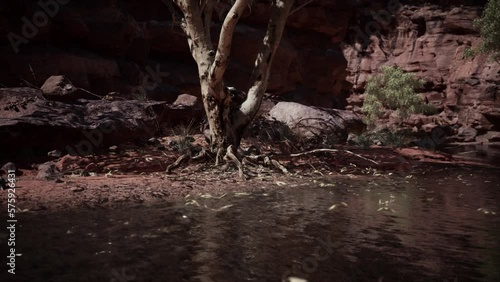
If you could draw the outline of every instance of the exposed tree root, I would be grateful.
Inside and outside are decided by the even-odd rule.
[[[245,167],[252,167],[256,168],[259,167],[259,163],[270,167],[274,167],[284,174],[289,174],[289,170],[278,161],[266,155],[253,155],[259,152],[254,146],[245,151],[241,149],[237,150],[231,145],[225,150],[218,150],[216,154],[220,156],[222,151],[226,151],[221,160],[226,162],[219,168],[223,171],[228,170],[233,163],[238,170],[239,177],[243,180],[249,179],[245,173]],[[175,169],[190,160],[203,161],[209,159],[214,159],[214,154],[203,148],[196,156],[192,156],[191,151],[182,155],[173,163],[168,166],[165,173],[170,174]],[[214,166],[219,166],[221,161],[217,162],[217,156],[215,156],[216,161]]]
[[[225,156],[224,155],[224,160],[229,161],[231,161],[237,166],[240,178],[244,180],[246,180],[246,177],[243,170],[243,166],[242,164],[236,155],[235,156],[234,148],[231,144],[227,149]]]
[[[186,153],[186,154],[181,155],[175,162],[171,164],[167,167],[166,172],[167,174],[171,173],[172,170],[180,166],[181,164],[189,159],[190,159],[190,155]]]
[[[192,160],[200,160],[205,159],[210,156],[209,155],[209,154],[205,148],[201,148],[203,149],[195,156],[191,157]]]
[[[243,181],[248,179],[245,168],[259,168],[259,163],[265,166],[273,167],[285,174],[289,174],[288,169],[278,161],[265,154],[256,155],[255,152],[259,151],[254,149],[245,151],[241,150],[242,149],[237,150],[231,145],[225,150],[218,150],[215,157],[216,161],[215,166],[219,166],[223,160],[226,163],[219,168],[223,171],[228,170],[233,163],[238,170],[238,175]],[[191,151],[182,155],[173,163],[167,167],[166,172],[168,174],[189,160],[203,161],[209,159],[214,160],[214,154],[204,149],[202,149],[196,156],[192,156]],[[377,165],[380,163],[347,150],[331,149],[322,148],[324,149],[316,149],[309,151],[287,155],[290,157],[298,157],[320,153],[331,153],[344,152]],[[223,152],[225,153],[220,161],[217,156],[221,157]]]
[[[272,159],[270,161],[272,165],[283,172],[283,174],[288,174],[289,172],[286,168],[285,166],[284,166],[276,160]]]

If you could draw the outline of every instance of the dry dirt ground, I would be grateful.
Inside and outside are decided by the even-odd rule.
[[[290,171],[287,175],[274,168],[261,165],[246,167],[247,181],[240,179],[235,168],[224,171],[214,166],[212,161],[197,162],[193,161],[180,167],[169,174],[165,174],[165,168],[179,156],[178,152],[153,146],[143,148],[122,146],[120,151],[85,157],[67,155],[54,160],[62,174],[55,179],[46,180],[37,178],[37,169],[19,169],[16,179],[17,212],[39,211],[44,210],[50,211],[67,210],[83,207],[100,208],[139,204],[152,204],[184,197],[206,194],[215,195],[230,192],[245,192],[275,189],[284,189],[291,186],[296,186],[318,177],[356,177],[391,172],[411,173],[413,169],[425,163],[444,163],[453,164],[464,163],[454,160],[452,156],[414,148],[397,149],[374,147],[367,149],[339,147],[337,152],[323,152],[293,157],[288,154],[277,154],[274,147],[261,148],[261,153],[270,154]],[[3,206],[7,204],[7,193],[0,193],[0,203]]]

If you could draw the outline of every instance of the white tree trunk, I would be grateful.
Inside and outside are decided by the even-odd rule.
[[[223,77],[229,60],[233,35],[236,24],[245,10],[250,5],[250,0],[236,0],[227,14],[223,23],[216,50],[213,50],[210,33],[210,29],[212,14],[216,0],[174,0],[184,15],[181,25],[187,36],[190,51],[197,64],[199,75],[202,97],[210,128],[212,148],[220,153],[229,145],[238,147],[245,129],[255,116],[259,108],[266,89],[271,65],[285,26],[288,15],[293,4],[293,0],[272,0],[272,11],[267,30],[261,49],[255,61],[255,68],[252,74],[252,85],[248,91],[247,99],[240,105],[235,105],[230,96],[224,88]]]

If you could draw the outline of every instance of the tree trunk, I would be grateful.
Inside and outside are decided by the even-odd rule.
[[[254,118],[259,108],[267,86],[270,69],[273,58],[282,36],[287,18],[294,1],[290,0],[271,0],[272,11],[267,30],[261,50],[257,56],[254,70],[252,74],[252,83],[245,101],[240,105],[235,104],[224,85],[223,78],[229,59],[234,29],[241,15],[250,4],[250,0],[236,0],[227,14],[223,23],[216,50],[215,52],[210,37],[211,18],[215,0],[174,0],[184,15],[181,26],[186,34],[191,53],[198,66],[202,97],[211,133],[210,140],[212,151],[217,152],[217,164],[221,159],[227,147],[238,148],[245,129]]]
[[[231,145],[235,148],[239,147],[243,133],[243,131],[235,128],[233,118],[235,109],[237,109],[237,106],[233,104],[232,98],[229,94],[224,86],[216,87],[212,87],[208,81],[201,81],[201,87],[204,106],[210,130],[210,144],[212,152],[217,152],[217,158],[216,163],[219,163],[227,147]]]

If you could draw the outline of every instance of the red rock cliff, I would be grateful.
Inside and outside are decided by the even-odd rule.
[[[379,1],[298,0],[298,5],[307,4],[291,14],[283,40],[274,62],[268,92],[284,95],[287,99],[314,105],[344,107],[349,94],[350,107],[357,108],[362,100],[360,94],[368,77],[376,73],[381,65],[397,65],[429,81],[424,95],[443,112],[437,117],[416,117],[415,124],[459,122],[473,126],[480,130],[490,130],[499,123],[499,67],[482,56],[469,60],[462,59],[465,48],[479,45],[478,33],[472,28],[472,20],[478,17],[485,1],[405,1],[413,6],[395,0]],[[77,86],[101,95],[114,91],[130,98],[133,89],[146,83],[153,85],[147,92],[149,98],[172,101],[181,93],[197,94],[199,90],[195,65],[188,51],[186,40],[171,18],[167,6],[160,0],[143,1],[133,0],[45,0],[6,0],[0,6],[0,84],[9,87],[30,84],[39,86],[51,75],[64,74]],[[246,16],[236,30],[232,53],[232,61],[227,73],[227,83],[244,89],[265,29],[267,11],[262,1],[257,1],[250,16]],[[363,30],[373,21],[373,15],[382,15],[377,21],[383,20],[388,15],[380,30],[361,44],[356,36],[356,28]],[[41,11],[47,11],[39,3],[61,3],[47,19],[37,18]],[[11,47],[8,35],[14,33],[26,39],[15,48]],[[146,81],[153,69],[164,73],[153,81]],[[34,32],[26,28],[26,21],[39,23]],[[221,27],[215,13],[214,34]],[[395,3],[399,9],[391,11]]]
[[[434,104],[440,113],[433,116],[415,116],[409,121],[416,126],[428,125],[427,130],[438,124],[472,128],[477,131],[473,134],[480,134],[490,130],[500,130],[500,64],[488,60],[487,56],[482,55],[469,59],[463,58],[466,48],[477,47],[480,42],[479,33],[473,28],[473,20],[480,16],[482,6],[459,6],[445,3],[449,5],[426,5],[422,6],[405,5],[387,25],[381,24],[382,30],[365,41],[356,38],[357,34],[351,34],[357,43],[344,47],[344,53],[348,63],[348,75],[346,80],[352,85],[352,93],[349,99],[351,108],[358,110],[362,103],[364,85],[369,77],[379,72],[380,67],[385,65],[398,66],[427,81],[423,95],[429,103]],[[372,12],[366,9],[359,9],[360,18]]]
[[[24,19],[32,22],[36,13],[43,10],[38,1],[30,0],[12,0],[0,7],[0,36],[1,49],[0,62],[3,66],[0,72],[0,82],[6,86],[17,86],[28,82],[39,87],[50,75],[65,74],[75,85],[103,95],[113,91],[129,97],[133,88],[142,84],[149,71],[148,67],[170,74],[162,76],[160,83],[147,92],[150,98],[173,101],[177,95],[185,92],[197,94],[199,90],[195,65],[187,48],[187,42],[180,29],[176,28],[167,7],[161,0],[147,1],[92,0],[84,1],[56,0],[69,3],[59,5],[56,13],[48,18],[47,24],[40,27],[31,35],[26,36]],[[273,65],[268,91],[278,94],[286,94],[293,100],[320,105],[331,106],[344,83],[347,63],[339,46],[346,34],[353,6],[344,1],[318,0],[305,5],[290,16],[287,30]],[[241,88],[245,88],[267,24],[267,9],[263,3],[256,3],[250,16],[246,16],[236,30],[232,53],[232,61],[227,73],[227,83]],[[12,48],[7,35],[12,32],[28,40]],[[214,13],[214,35],[219,31],[221,22]],[[306,0],[299,0],[299,4],[306,4]],[[56,2],[48,0],[43,2]]]

